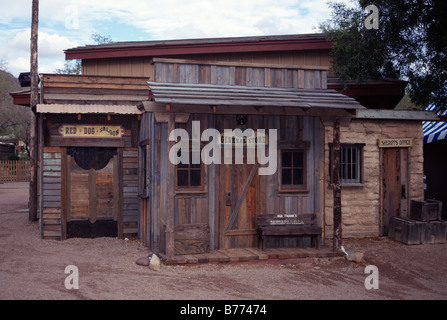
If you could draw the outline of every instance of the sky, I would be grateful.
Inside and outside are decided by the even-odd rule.
[[[59,68],[63,68],[65,59],[63,50],[92,43],[91,35],[95,33],[109,37],[115,42],[204,38],[296,34],[312,33],[317,32],[319,24],[330,17],[331,11],[326,0],[205,0],[86,0],[39,0],[39,42],[38,46],[39,62],[39,73],[53,73]],[[32,0],[0,0],[0,62],[6,63],[6,70],[17,76],[22,72],[28,72],[30,68],[30,56],[31,14]],[[338,0],[338,2],[350,2],[350,0]]]

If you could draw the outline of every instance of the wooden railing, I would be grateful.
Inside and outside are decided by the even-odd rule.
[[[30,162],[21,160],[0,160],[0,182],[26,182],[30,180]]]

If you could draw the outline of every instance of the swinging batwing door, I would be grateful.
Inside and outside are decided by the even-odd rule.
[[[91,168],[87,170],[80,167],[76,162],[73,157],[67,154],[67,221],[80,220],[89,220],[92,224],[99,220],[113,220],[118,221],[119,215],[119,202],[118,155],[113,156],[104,168],[97,170]]]

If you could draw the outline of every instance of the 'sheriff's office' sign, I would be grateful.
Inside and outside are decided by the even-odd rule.
[[[413,142],[411,138],[400,138],[398,139],[380,139],[378,140],[378,144],[379,148],[385,148],[408,147],[412,147],[412,142]]]
[[[120,125],[80,125],[66,124],[62,124],[59,128],[59,134],[64,138],[123,138],[125,129]]]

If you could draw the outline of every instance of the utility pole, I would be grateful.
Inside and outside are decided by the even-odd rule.
[[[30,105],[32,112],[32,118],[30,132],[30,174],[29,197],[29,221],[37,221],[37,208],[38,210],[37,200],[38,182],[37,184],[38,172],[37,168],[38,162],[38,129],[36,111],[39,96],[38,83],[38,24],[39,0],[32,0],[32,13],[31,36],[31,53],[30,57],[31,71],[30,69],[31,82],[30,87],[31,91],[30,96]]]

